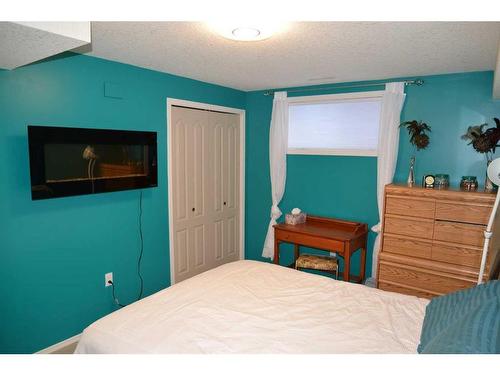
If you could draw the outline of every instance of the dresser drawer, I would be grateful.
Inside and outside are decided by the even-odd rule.
[[[438,203],[436,205],[436,219],[443,220],[486,225],[488,221],[492,208],[488,206],[471,205],[467,205],[451,203]]]
[[[385,234],[383,241],[383,246],[382,251],[387,252],[409,256],[417,257],[427,259],[431,259],[432,241],[426,242],[417,240],[406,237],[394,236],[395,235]]]
[[[418,289],[414,289],[407,286],[402,286],[396,283],[387,282],[379,281],[378,288],[385,291],[394,292],[403,294],[416,296],[421,298],[432,299],[432,298],[440,295],[441,294],[436,294],[425,291]]]
[[[452,277],[454,276],[443,273],[435,272],[404,265],[390,264],[381,262],[379,270],[379,279],[381,283],[394,283],[402,287],[406,286],[412,289],[416,289],[426,293],[440,295],[462,289],[468,288],[474,285],[473,281]]]
[[[481,247],[483,244],[485,226],[447,221],[436,221],[434,227],[434,240],[449,242],[460,244]]]
[[[384,233],[404,235],[418,238],[431,239],[433,238],[433,234],[434,220],[430,219],[422,219],[406,217],[398,217],[386,215],[384,225]]]
[[[482,252],[482,248],[478,248],[462,246],[457,246],[449,244],[443,244],[438,242],[434,242],[432,249],[432,254],[431,256],[432,260],[464,266],[479,267],[481,262]]]
[[[431,200],[414,199],[406,197],[402,197],[386,196],[385,207],[385,212],[388,214],[402,215],[415,217],[430,218],[434,218],[435,210],[435,201]]]

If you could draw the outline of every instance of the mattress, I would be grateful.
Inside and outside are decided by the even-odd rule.
[[[416,353],[425,311],[428,300],[366,287],[263,262],[243,260],[223,265],[167,288],[102,318],[85,329],[74,353],[81,353],[259,353]]]

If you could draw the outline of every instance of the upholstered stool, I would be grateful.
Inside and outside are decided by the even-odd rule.
[[[295,263],[295,269],[311,269],[323,271],[330,272],[334,274],[336,279],[338,278],[338,263],[337,258],[328,256],[315,255],[309,254],[301,254],[297,259]]]

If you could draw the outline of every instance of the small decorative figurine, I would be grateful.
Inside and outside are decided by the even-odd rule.
[[[407,183],[409,187],[413,187],[415,183],[414,168],[415,160],[415,156],[412,156],[410,159],[410,166],[409,173],[407,181]]]
[[[472,147],[479,153],[485,154],[486,158],[486,169],[493,159],[493,155],[500,140],[500,121],[498,118],[494,118],[495,126],[487,129],[483,130],[488,124],[485,123],[480,125],[469,126],[466,133],[460,137],[461,139],[471,141],[467,144],[474,146]],[[486,173],[485,186],[485,191],[495,191],[497,188],[488,177]]]
[[[471,191],[476,191],[478,187],[478,184],[476,176],[462,176],[461,182],[460,183],[460,187],[462,190]]]
[[[436,174],[435,177],[435,187],[439,189],[447,189],[449,186],[449,175],[447,174]]]
[[[430,126],[421,121],[413,120],[411,121],[406,121],[400,124],[400,127],[403,127],[407,129],[410,137],[410,142],[414,147],[415,151],[423,150],[429,145],[430,141],[430,136],[425,132],[430,132],[431,130]],[[408,186],[412,187],[415,182],[415,162],[416,158],[414,154],[410,159],[410,168],[409,175],[407,180]]]

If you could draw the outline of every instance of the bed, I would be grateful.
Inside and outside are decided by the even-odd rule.
[[[263,262],[243,260],[226,264],[169,287],[100,319],[84,330],[75,353],[216,353],[220,354],[241,353],[416,353],[428,300],[366,287]]]

